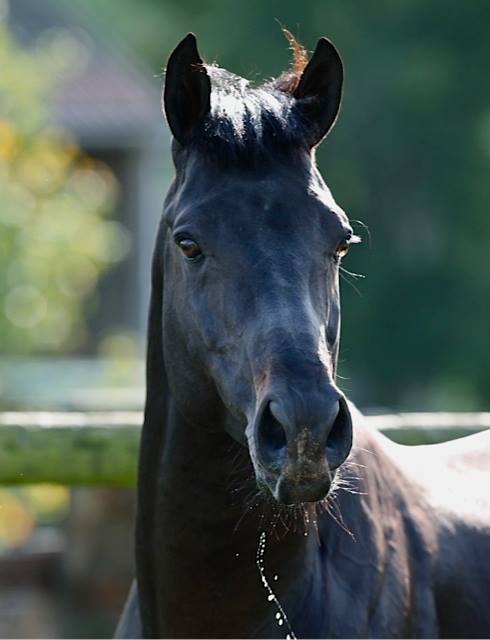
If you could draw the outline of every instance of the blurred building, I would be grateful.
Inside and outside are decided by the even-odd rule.
[[[7,18],[11,32],[24,47],[31,48],[40,40],[46,42],[55,36],[76,47],[76,60],[72,71],[61,76],[57,92],[53,97],[53,119],[74,136],[84,151],[107,164],[118,179],[120,188],[116,215],[130,233],[131,247],[127,258],[107,273],[103,278],[96,293],[91,321],[91,337],[89,349],[110,329],[135,331],[139,336],[144,336],[149,293],[151,251],[155,230],[169,177],[168,154],[168,137],[160,107],[161,77],[157,77],[120,42],[114,38],[109,25],[98,24],[95,5],[87,3],[84,7],[62,0],[11,0],[7,8]]]

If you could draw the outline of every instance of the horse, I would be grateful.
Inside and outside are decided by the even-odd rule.
[[[136,575],[116,632],[118,637],[181,638],[251,638],[482,637],[490,635],[490,502],[487,487],[490,458],[490,431],[439,445],[408,447],[395,444],[363,422],[363,416],[338,388],[336,376],[340,331],[339,270],[341,259],[359,241],[343,209],[337,204],[315,165],[315,149],[334,126],[341,102],[343,63],[333,43],[321,37],[310,59],[291,36],[294,59],[291,69],[260,87],[202,60],[193,34],[188,34],[169,56],[162,102],[171,132],[175,177],[166,197],[153,257],[147,357],[147,395],[139,458],[135,543]]]

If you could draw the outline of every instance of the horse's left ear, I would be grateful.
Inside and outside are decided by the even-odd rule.
[[[309,130],[309,142],[312,147],[319,144],[332,128],[336,120],[340,108],[343,79],[343,65],[339,53],[331,42],[325,38],[321,38],[318,42],[314,53],[303,72],[293,95],[298,100],[298,107],[304,116]]]
[[[189,33],[177,46],[170,55],[167,66],[163,99],[164,107],[168,123],[174,137],[183,145],[187,143],[195,130],[210,109],[211,82],[198,51],[195,34]]]

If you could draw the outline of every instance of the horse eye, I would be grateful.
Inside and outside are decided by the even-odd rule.
[[[185,257],[190,260],[194,260],[203,254],[198,244],[194,241],[188,238],[184,238],[177,241],[178,246]]]
[[[346,241],[342,241],[337,247],[335,251],[335,255],[336,259],[340,259],[346,255],[349,249],[350,244]]]

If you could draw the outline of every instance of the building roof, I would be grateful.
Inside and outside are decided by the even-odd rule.
[[[130,52],[124,49],[123,43],[116,42],[110,33],[102,36],[91,15],[76,11],[62,0],[13,0],[10,4],[8,18],[10,29],[25,48],[33,47],[40,38],[48,39],[54,31],[65,35],[66,39],[77,43],[78,59],[75,67],[61,77],[58,91],[54,101],[55,120],[74,133],[85,145],[138,146],[154,135],[157,126],[161,131],[163,121],[160,109],[160,91],[162,80],[156,77]]]

